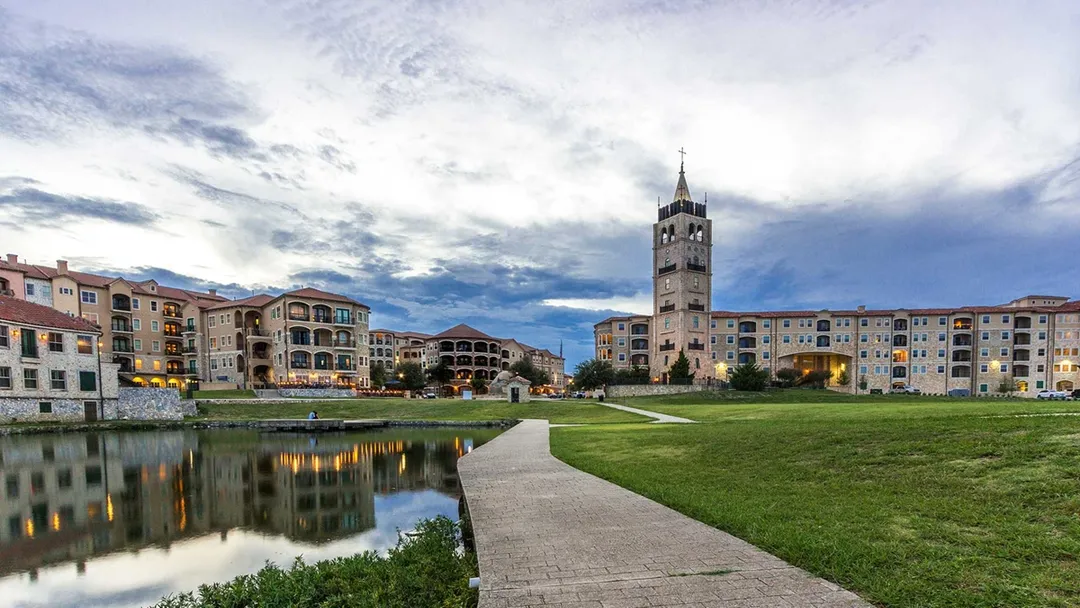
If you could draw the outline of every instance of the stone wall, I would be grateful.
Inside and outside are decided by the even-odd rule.
[[[183,420],[183,413],[179,392],[174,388],[135,388],[121,387],[119,391],[119,397],[118,418],[130,420]]]
[[[279,388],[277,392],[283,397],[290,398],[355,398],[355,391],[351,389],[323,388]]]
[[[705,391],[715,387],[697,384],[693,385],[676,385],[645,384],[641,385],[612,385],[607,387],[605,391],[606,398],[613,399],[627,397],[646,396],[667,395]]]
[[[101,403],[97,400],[30,398],[2,398],[0,402],[0,423],[19,422],[53,422],[57,421],[72,422],[81,422],[86,420],[85,413],[85,403],[92,402],[96,405],[96,412],[99,420],[102,416]],[[116,400],[105,399],[104,416],[108,420],[116,417],[117,405]],[[40,402],[47,402],[51,404],[51,413],[40,413]]]

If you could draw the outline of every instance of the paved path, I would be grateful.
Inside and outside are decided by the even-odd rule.
[[[597,404],[619,410],[653,418],[653,423],[695,423],[695,421],[689,419],[635,408],[605,401],[598,401]]]
[[[549,454],[547,421],[527,420],[461,459],[458,468],[472,520],[481,577],[479,608],[529,608],[554,604],[562,608],[728,607],[749,608],[870,608],[855,595],[794,567],[738,539],[631,492],[566,465]]]

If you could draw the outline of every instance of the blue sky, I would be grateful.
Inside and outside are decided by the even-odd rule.
[[[554,2],[290,0],[146,0],[0,0],[0,243],[34,263],[68,258],[74,266],[186,286],[215,286],[232,295],[306,285],[347,293],[373,306],[376,325],[433,332],[458,322],[555,350],[562,339],[571,365],[590,354],[591,324],[614,311],[649,311],[649,237],[657,196],[670,201],[683,145],[691,192],[708,200],[715,233],[713,307],[726,310],[999,303],[1033,291],[1078,296],[1075,265],[1080,245],[1080,4],[1070,0],[1030,2],[897,1]]]

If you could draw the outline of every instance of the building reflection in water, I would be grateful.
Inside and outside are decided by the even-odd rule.
[[[375,496],[430,489],[455,499],[461,494],[456,472],[457,459],[498,432],[486,430],[443,432],[325,434],[316,436],[229,431],[188,431],[31,435],[0,438],[0,477],[3,483],[0,518],[0,577],[26,571],[33,582],[41,567],[72,562],[80,575],[87,571],[87,560],[115,551],[135,551],[152,546],[166,549],[178,540],[213,534],[227,540],[229,530],[240,528],[308,544],[319,544],[357,534],[375,527]]]

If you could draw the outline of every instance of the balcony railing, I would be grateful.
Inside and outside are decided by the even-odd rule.
[[[197,348],[192,346],[186,346],[181,349],[182,354],[196,354],[197,352]]]
[[[245,333],[249,336],[267,337],[271,337],[271,333],[270,331],[258,328],[249,327],[245,329]]]
[[[196,333],[196,328],[194,324],[188,324],[183,328],[183,332],[186,333]]]
[[[707,272],[707,267],[704,265],[689,263],[687,263],[687,269],[692,271],[699,272],[703,272],[701,273]]]
[[[163,335],[169,337],[181,337],[182,333],[179,328],[164,328]]]
[[[171,356],[178,357],[183,355],[183,349],[174,349],[170,350],[166,350],[165,353],[166,356]]]
[[[307,361],[292,361],[290,367],[297,369],[311,369],[311,363]]]
[[[671,312],[675,310],[675,306],[676,305],[673,304],[669,305],[662,305],[659,309],[660,313],[664,313]]]
[[[704,304],[696,304],[692,303],[688,305],[689,310],[702,312],[706,309]]]
[[[677,264],[674,263],[667,266],[658,269],[658,275],[664,275],[673,272],[677,269]]]
[[[182,314],[179,309],[175,309],[165,308],[163,311],[163,316],[171,318],[181,318]]]
[[[132,333],[132,329],[130,325],[113,323],[111,325],[111,329],[113,332],[117,332]]]
[[[288,320],[301,321],[310,321],[310,316],[305,314],[293,313],[288,313]]]
[[[669,343],[668,344],[664,344],[660,345],[659,349],[661,352],[672,351],[675,349],[675,344]]]
[[[323,323],[328,324],[333,323],[333,319],[332,315],[323,315],[317,314],[313,316],[313,321],[317,323]]]
[[[127,312],[131,312],[131,306],[130,301],[126,303],[114,300],[112,303],[112,310],[116,311]]]
[[[688,344],[688,350],[702,351],[706,348],[704,343],[694,343],[692,342]]]
[[[112,346],[112,352],[123,352],[130,353],[134,352],[131,344],[119,343],[114,343]]]
[[[339,348],[352,347],[356,346],[356,339],[333,339],[333,346]]]

